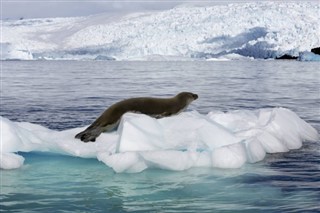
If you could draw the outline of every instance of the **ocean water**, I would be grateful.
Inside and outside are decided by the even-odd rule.
[[[204,114],[216,110],[224,111],[262,108],[282,106],[291,109],[320,132],[320,83],[319,62],[270,61],[183,62],[129,62],[87,61],[1,61],[1,115],[11,120],[35,123],[56,130],[63,130],[90,124],[106,107],[119,100],[130,97],[143,96],[160,96],[167,97],[182,91],[190,91],[198,94],[200,98],[188,107]],[[239,169],[212,169],[200,168],[179,172],[160,170],[149,170],[136,174],[118,174],[104,164],[94,159],[86,159],[43,153],[21,153],[26,159],[23,167],[15,170],[1,170],[1,186],[0,210],[6,212],[259,212],[320,212],[320,141],[315,142],[305,142],[302,148],[285,153],[269,154],[262,162],[246,165]]]

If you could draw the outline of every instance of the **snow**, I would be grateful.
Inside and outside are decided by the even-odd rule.
[[[2,20],[1,59],[20,59],[25,60],[36,59],[115,60],[201,60],[205,59],[230,60],[237,60],[245,58],[275,58],[286,54],[298,57],[300,52],[308,51],[312,48],[320,46],[319,29],[320,18],[319,13],[320,7],[317,2],[266,2],[239,3],[201,6],[180,6],[169,10],[158,12],[149,12],[130,14],[119,14],[115,16],[103,14],[84,17],[62,18],[30,19],[14,21],[10,20]]]
[[[304,141],[315,141],[319,139],[319,135],[316,130],[300,118],[291,110],[283,108],[271,108],[250,111],[242,110],[227,112],[211,112],[206,115],[201,114],[196,111],[184,112],[176,116],[157,119],[141,114],[126,113],[123,117],[117,131],[101,134],[95,143],[84,143],[74,138],[77,133],[82,131],[85,127],[71,129],[60,131],[51,130],[39,125],[25,122],[14,122],[1,116],[1,155],[0,168],[5,169],[15,169],[23,166],[24,159],[18,152],[39,152],[56,153],[84,158],[95,158],[112,168],[116,172],[140,172],[149,168],[155,168],[178,171],[186,170],[194,167],[229,168],[239,168],[246,162],[253,163],[263,160],[267,153],[287,152],[292,149],[299,149]]]

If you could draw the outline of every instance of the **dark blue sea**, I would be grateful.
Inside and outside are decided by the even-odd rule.
[[[58,131],[88,125],[108,106],[115,102],[129,97],[144,96],[169,97],[181,91],[190,91],[198,94],[200,98],[189,107],[205,114],[211,111],[250,110],[280,106],[288,108],[296,113],[320,132],[320,62],[306,62],[266,60],[254,61],[139,62],[89,61],[1,61],[1,116],[16,121],[35,123]],[[240,169],[197,168],[179,172],[151,169],[135,174],[119,174],[95,159],[86,159],[38,152],[20,153],[25,159],[24,165],[19,169],[11,170],[1,170],[0,191],[0,210],[4,212],[320,212],[320,141],[314,142],[306,141],[301,149],[284,153],[268,154],[263,161],[253,164],[248,163]]]

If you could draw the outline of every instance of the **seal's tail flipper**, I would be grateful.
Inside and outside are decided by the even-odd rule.
[[[101,133],[102,132],[96,129],[89,129],[89,128],[79,133],[74,137],[78,139],[79,139],[84,142],[95,142],[95,140]]]

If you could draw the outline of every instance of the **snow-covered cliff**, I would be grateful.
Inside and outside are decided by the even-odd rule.
[[[320,46],[319,26],[320,20],[320,4],[316,2],[306,2],[302,3],[292,2],[258,2],[256,3],[244,3],[199,7],[193,6],[179,7],[166,11],[112,16],[103,14],[85,17],[65,18],[32,19],[13,21],[2,21],[1,59],[74,59],[79,60],[83,59],[118,60],[166,60],[232,58],[246,57],[261,58],[273,58],[287,54],[294,56],[298,56],[300,52],[307,51],[314,47]]]

